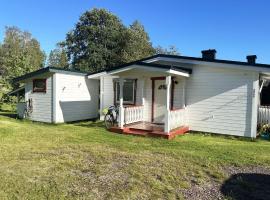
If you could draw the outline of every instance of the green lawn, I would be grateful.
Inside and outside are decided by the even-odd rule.
[[[251,141],[247,139],[239,139],[232,137],[215,136],[199,134],[188,134],[184,136],[179,136],[170,141],[162,139],[123,135],[111,133],[105,130],[101,122],[84,122],[72,124],[53,125],[17,120],[4,115],[8,114],[1,112],[0,118],[0,199],[128,199],[183,199],[181,189],[188,188],[193,184],[202,185],[212,181],[221,183],[229,177],[224,170],[229,166],[240,167],[248,167],[259,166],[267,168],[270,164],[270,142],[261,140]]]

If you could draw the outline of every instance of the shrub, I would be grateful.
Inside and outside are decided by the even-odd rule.
[[[261,125],[259,133],[260,133],[261,136],[263,133],[263,135],[267,135],[270,136],[270,124],[263,124],[265,125]]]

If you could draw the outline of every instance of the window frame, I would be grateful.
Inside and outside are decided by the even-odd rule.
[[[32,89],[33,93],[46,93],[47,89],[47,79],[33,79],[33,88]],[[44,83],[45,83],[45,88],[41,89],[39,89],[35,88],[35,84],[38,82],[41,81]]]
[[[124,79],[124,85],[125,83],[125,82],[130,81],[134,82],[133,83],[133,100],[131,101],[124,101],[123,99],[123,104],[126,105],[136,105],[136,97],[137,83],[137,79]],[[114,104],[116,105],[120,103],[120,101],[116,99],[118,99],[117,93],[118,95],[117,89],[117,87],[118,89],[117,84],[119,84],[119,79],[115,79],[117,80],[114,80]],[[120,90],[119,93],[120,95]]]

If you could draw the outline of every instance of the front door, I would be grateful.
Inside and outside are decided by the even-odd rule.
[[[163,78],[163,80],[152,80],[154,81],[153,86],[154,93],[153,96],[153,122],[156,123],[164,123],[165,121],[166,103],[166,82]]]

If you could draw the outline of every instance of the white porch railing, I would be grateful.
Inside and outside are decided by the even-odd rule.
[[[178,109],[174,110],[171,110],[169,114],[169,120],[170,126],[170,130],[183,126],[186,124],[186,110],[184,109]]]
[[[258,116],[258,122],[256,123],[261,124],[269,124],[270,122],[270,106],[261,106],[259,107]]]
[[[17,104],[17,114],[19,118],[24,118],[24,114],[26,107],[26,103],[24,102],[20,102],[18,103]]]
[[[133,123],[136,122],[143,121],[143,108],[145,107],[141,106],[131,106],[129,107],[125,107],[124,110],[124,123],[127,124]]]

